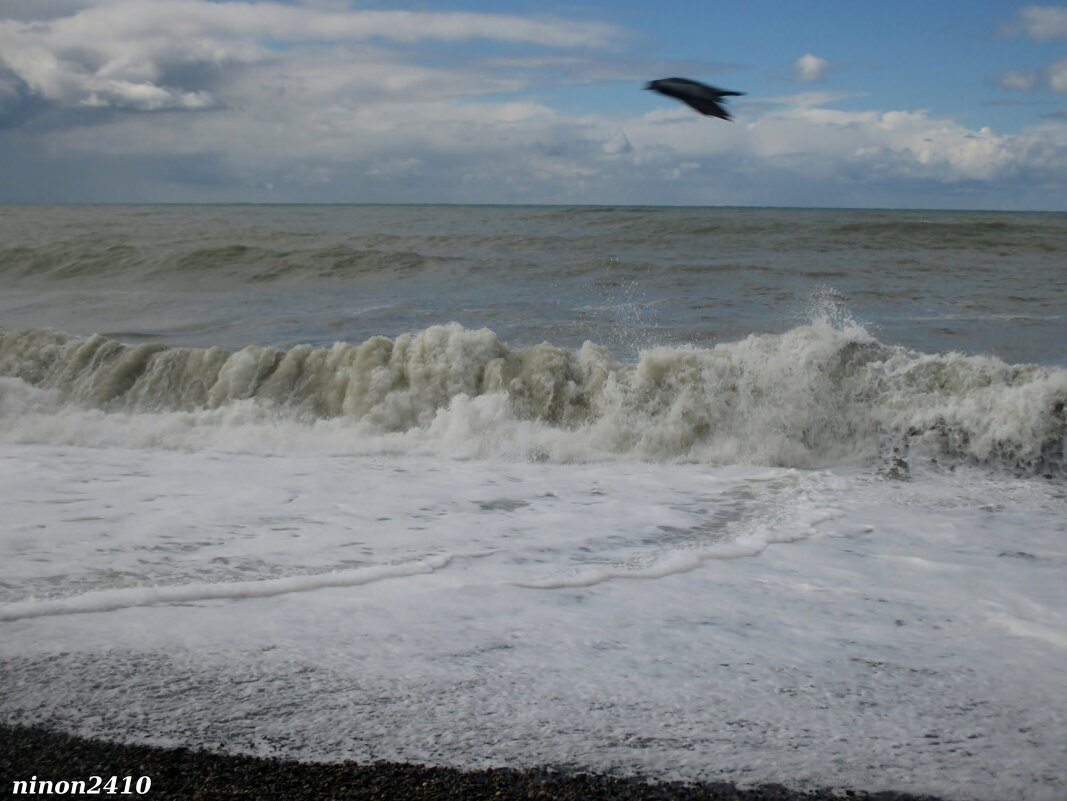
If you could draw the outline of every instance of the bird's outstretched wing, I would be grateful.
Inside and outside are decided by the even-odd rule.
[[[726,120],[731,120],[732,118],[728,111],[719,103],[712,99],[700,97],[682,97],[681,100],[689,106],[704,115],[717,117]]]
[[[681,101],[702,114],[728,120],[732,118],[720,101],[726,96],[740,96],[745,93],[728,90],[724,90],[688,79],[676,77],[656,80],[647,84],[646,88]]]

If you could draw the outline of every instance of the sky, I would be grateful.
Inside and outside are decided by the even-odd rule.
[[[189,202],[630,204],[1067,210],[1067,6],[987,0],[867,0],[609,1],[431,0],[397,3],[338,0],[0,0],[0,202]],[[730,100],[733,122],[701,116],[676,101],[642,89],[649,79],[683,76],[746,94]]]

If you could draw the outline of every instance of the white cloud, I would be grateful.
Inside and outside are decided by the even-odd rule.
[[[1033,5],[1024,8],[1020,11],[1016,22],[1004,26],[1003,32],[1012,35],[1022,34],[1038,42],[1046,42],[1067,39],[1067,7],[1061,6]],[[1047,66],[1040,72],[1046,86],[1053,91],[1067,94],[1067,59]],[[1014,70],[1002,75],[998,83],[1005,88],[1027,91],[1032,91],[1037,85],[1038,79],[1036,75],[1024,71]]]
[[[809,53],[807,53],[796,60],[793,65],[793,72],[796,80],[806,82],[823,80],[825,77],[830,65],[826,60]]]
[[[312,41],[331,42],[385,39],[410,43],[429,40],[446,41],[485,39],[550,47],[603,47],[618,40],[622,30],[607,23],[546,18],[534,19],[514,15],[459,12],[349,10],[345,11],[288,5],[276,2],[206,2],[202,0],[112,0],[53,21],[47,30],[58,39],[76,38],[79,42],[129,40],[136,37],[157,35],[166,31],[184,39],[201,36],[220,38],[240,36],[269,37],[288,42]]]
[[[1002,74],[998,79],[997,82],[1002,88],[1019,91],[1029,92],[1035,89],[1037,82],[1036,76],[1032,73],[1020,70],[1012,70]]]
[[[573,81],[613,80],[646,70],[636,62],[613,62],[602,51],[627,35],[601,23],[512,16],[423,12],[346,12],[329,0],[294,5],[162,0],[132,3],[128,0],[86,0],[45,23],[0,21],[0,138],[0,162],[20,166],[13,153],[43,154],[38,164],[93,164],[112,199],[338,201],[780,203],[839,204],[845,196],[889,206],[915,187],[949,199],[956,187],[1062,185],[1067,179],[1067,126],[1052,124],[1013,136],[968,127],[919,109],[847,111],[827,107],[854,94],[808,91],[776,98],[739,98],[734,124],[705,118],[678,104],[658,105],[646,113],[564,111],[537,93]],[[42,129],[18,128],[36,103],[54,111]],[[508,48],[480,47],[477,55],[448,43],[472,38],[508,43]],[[1067,81],[1067,67],[1056,65],[1043,75],[1049,83]],[[826,62],[810,55],[809,76],[825,74]]]
[[[861,96],[852,92],[809,91],[789,95],[766,98],[766,102],[772,103],[777,105],[807,107],[812,106],[820,106],[846,99]]]
[[[1044,6],[1034,5],[1023,8],[1020,13],[1018,22],[1007,27],[1010,33],[1021,32],[1036,41],[1042,42],[1060,39],[1067,39],[1067,7],[1059,6]]]
[[[655,145],[665,145],[684,161],[728,151],[733,157],[759,159],[765,169],[816,175],[822,180],[853,182],[896,179],[918,179],[943,183],[992,180],[1009,174],[1032,161],[1031,145],[1025,138],[997,135],[987,128],[973,130],[922,111],[849,112],[815,106],[800,106],[764,114],[759,118],[733,128],[721,126],[712,131],[698,122],[665,127],[648,122],[642,127],[628,126],[628,133],[637,154]],[[1061,137],[1061,146],[1067,145],[1067,137]]]
[[[79,105],[89,108],[98,107],[119,107],[140,110],[185,109],[202,109],[210,107],[215,104],[210,94],[205,92],[184,92],[170,90],[144,83],[135,83],[127,81],[95,81],[87,86],[88,95],[79,101]]]
[[[119,160],[211,157],[230,186],[272,186],[275,199],[462,202],[504,202],[839,203],[846,196],[889,205],[911,186],[924,186],[922,203],[947,206],[954,186],[1033,186],[1042,181],[1060,185],[1067,179],[1067,126],[1051,124],[1042,129],[1008,136],[984,128],[972,129],[922,111],[843,111],[816,105],[781,106],[756,116],[742,113],[734,124],[710,121],[685,109],[659,110],[635,117],[600,114],[570,114],[534,102],[452,98],[410,104],[390,102],[316,107],[263,103],[249,112],[228,107],[209,114],[173,114],[162,126],[153,115],[127,115],[110,124],[57,132],[49,140],[52,151]]]
[[[240,65],[293,65],[307,55],[331,46],[338,55],[333,68],[340,73],[369,60],[360,53],[373,53],[381,42],[413,43],[424,42],[452,43],[478,39],[551,48],[600,48],[620,40],[624,34],[613,25],[597,22],[458,12],[335,10],[331,7],[301,7],[272,2],[215,3],[202,0],[108,0],[85,8],[79,3],[66,4],[71,12],[44,23],[0,18],[0,59],[35,93],[51,102],[70,107],[107,107],[142,110],[210,108],[223,102],[206,83],[237,72]],[[381,89],[392,92],[407,91],[412,69],[386,76],[377,70]],[[370,84],[363,75],[352,73],[334,78],[333,83]],[[59,4],[48,4],[50,13],[58,13]]]
[[[1045,68],[1044,75],[1050,89],[1057,92],[1063,93],[1067,93],[1067,59],[1059,62],[1052,64]]]
[[[624,131],[620,128],[615,131],[611,136],[604,140],[601,149],[605,155],[614,156],[618,156],[628,154],[633,151],[632,145]]]

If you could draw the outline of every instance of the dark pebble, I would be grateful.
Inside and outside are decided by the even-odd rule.
[[[3,778],[2,794],[12,793],[15,780],[86,780],[91,776],[111,777],[150,776],[152,784],[146,800],[180,799],[184,801],[242,799],[301,801],[340,799],[387,801],[536,801],[843,801],[941,801],[931,796],[919,796],[890,792],[873,793],[827,790],[795,791],[776,784],[741,789],[730,783],[671,783],[543,769],[522,770],[510,769],[466,770],[393,763],[310,763],[279,759],[220,754],[184,748],[163,748],[89,740],[40,728],[0,724],[0,774]]]

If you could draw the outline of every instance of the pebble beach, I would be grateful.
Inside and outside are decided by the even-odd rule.
[[[38,727],[0,725],[0,769],[5,793],[13,791],[15,781],[68,781],[96,776],[151,777],[151,789],[143,796],[158,801],[181,798],[186,801],[225,799],[284,799],[291,801],[334,799],[364,799],[372,801],[473,801],[508,799],[543,799],[547,801],[795,801],[836,801],[843,798],[870,801],[941,801],[937,798],[888,792],[837,791],[830,789],[798,791],[776,784],[742,788],[730,783],[657,783],[635,778],[556,771],[549,767],[522,770],[507,768],[465,771],[459,769],[396,763],[315,763],[224,754],[186,748],[165,748],[90,740]]]

